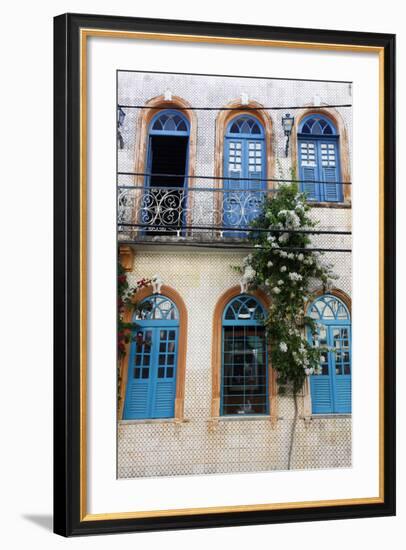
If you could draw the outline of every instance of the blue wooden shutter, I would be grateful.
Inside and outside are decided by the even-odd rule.
[[[333,388],[332,384],[333,366],[331,360],[331,352],[323,351],[320,365],[321,373],[310,376],[310,382],[312,405],[312,412],[315,414],[324,414],[333,412]],[[324,324],[318,324],[317,329],[320,346],[325,347],[330,346],[330,337],[328,327]],[[308,338],[310,342],[314,344],[310,329],[308,332]]]
[[[318,180],[317,159],[317,145],[315,141],[299,140],[300,175],[301,187],[302,192],[307,193],[307,200],[320,200],[319,193],[319,185],[314,182]]]
[[[236,179],[225,180],[224,185],[225,190],[223,200],[223,218],[224,226],[238,228],[241,224],[242,211],[241,206],[242,191],[244,190],[246,182],[239,178],[244,178],[243,166],[244,158],[244,143],[242,139],[226,138],[226,148],[224,172],[225,177],[236,178]],[[242,233],[231,231],[225,235],[231,237],[235,237],[242,236]]]
[[[336,182],[337,181],[336,174],[336,168],[324,167],[322,169],[322,179],[324,183],[324,200],[328,202],[339,202],[339,187]]]
[[[338,376],[335,381],[335,411],[333,412],[345,414],[344,413],[351,413],[351,394],[352,390],[351,383],[351,377],[338,378]]]
[[[259,139],[246,141],[246,155],[244,175],[249,178],[245,182],[247,191],[245,195],[243,203],[245,208],[243,225],[249,226],[252,221],[261,214],[264,197],[264,193],[266,189],[265,174],[265,158],[264,141]]]
[[[226,149],[224,173],[226,177],[237,178],[235,179],[226,180],[225,183],[228,189],[237,190],[244,189],[245,185],[244,181],[238,178],[244,177],[243,168],[244,152],[242,139],[226,138]]]
[[[323,200],[330,202],[337,202],[341,200],[341,191],[337,183],[339,180],[339,171],[337,149],[337,143],[329,141],[330,142],[321,142],[319,145],[319,158],[321,179],[324,183],[323,186],[324,195]]]
[[[149,406],[151,390],[152,372],[151,373],[152,359],[151,351],[153,330],[147,329],[137,331],[137,335],[131,345],[128,369],[125,405],[123,415],[123,419],[130,419],[145,418],[149,417]]]
[[[157,418],[170,418],[174,416],[174,407],[176,391],[176,375],[177,359],[178,331],[178,327],[160,327],[154,330],[157,332],[155,336],[156,348],[154,355],[155,369],[155,377],[152,400],[152,417]]]
[[[334,413],[351,413],[351,335],[350,326],[346,325],[339,325],[330,327],[332,347],[336,350],[332,353],[332,357],[334,364],[334,379],[333,383],[334,391]]]
[[[331,385],[330,376],[314,375],[311,378],[311,388],[312,410],[313,414],[318,414],[329,413],[333,412],[332,397],[332,390]]]

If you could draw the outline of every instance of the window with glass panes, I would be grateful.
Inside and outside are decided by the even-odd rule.
[[[236,228],[247,228],[252,221],[260,214],[266,188],[266,170],[265,135],[263,127],[259,120],[252,116],[244,115],[235,118],[228,124],[224,145],[224,177],[223,218],[225,227]],[[246,237],[246,232],[230,231],[225,233],[225,236]]]
[[[343,198],[343,191],[340,179],[339,137],[333,123],[327,118],[320,115],[310,115],[301,122],[298,133],[299,176],[301,191],[306,192],[308,200],[322,202],[341,202]]]
[[[265,317],[264,309],[255,297],[247,295],[241,295],[234,298],[226,307],[223,314],[222,327],[222,373],[221,396],[221,415],[251,415],[268,413],[268,389],[267,340],[263,322]]]
[[[321,354],[319,371],[310,376],[310,383],[313,414],[334,413],[351,413],[351,323],[349,311],[343,302],[335,296],[326,294],[322,296],[313,302],[308,311],[308,315],[316,322],[316,331],[313,335],[309,329],[308,335],[309,341],[316,347],[326,348]]]
[[[160,418],[173,417],[176,392],[176,378],[178,345],[179,315],[175,304],[168,298],[162,295],[153,295],[142,302],[133,317],[133,321],[138,326],[132,337],[129,359],[126,395],[123,414],[123,419]]]

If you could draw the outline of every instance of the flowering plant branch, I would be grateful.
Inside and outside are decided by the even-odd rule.
[[[122,381],[121,370],[122,361],[126,354],[126,345],[132,341],[136,340],[138,336],[133,337],[132,334],[137,325],[136,323],[124,321],[124,315],[127,308],[132,307],[140,309],[140,306],[134,301],[134,297],[140,289],[152,284],[152,280],[144,278],[136,282],[135,286],[131,286],[128,281],[126,272],[119,261],[117,273],[117,357],[118,361],[117,366],[117,406],[119,406],[121,399],[121,385]]]
[[[311,287],[319,283],[326,289],[335,277],[331,270],[332,266],[323,261],[323,254],[306,249],[311,242],[310,235],[299,230],[312,229],[318,224],[309,215],[310,208],[306,201],[306,195],[298,192],[296,185],[282,185],[272,197],[266,199],[261,215],[253,222],[252,227],[267,231],[252,231],[251,239],[254,243],[254,252],[245,258],[242,266],[236,269],[242,274],[243,280],[251,289],[263,287],[272,300],[265,323],[270,343],[272,367],[277,371],[279,384],[282,389],[289,383],[293,386],[294,396],[301,389],[308,374],[319,372],[321,354],[324,348],[311,346],[304,333],[303,326],[308,327],[314,335],[316,331],[315,321],[304,314],[304,309]]]
[[[134,301],[134,297],[139,290],[152,284],[152,280],[144,278],[136,282],[135,286],[131,286],[128,281],[126,273],[120,262],[118,265],[117,292],[118,323],[117,332],[117,342],[118,358],[121,359],[125,356],[126,350],[126,346],[131,340],[131,333],[137,327],[136,323],[130,322],[124,322],[124,315],[126,308],[131,306],[137,308],[138,306]]]

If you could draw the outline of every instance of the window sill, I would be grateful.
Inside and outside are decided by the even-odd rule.
[[[269,415],[230,415],[228,416],[223,416],[213,417],[207,420],[208,423],[217,422],[242,421],[265,421],[263,420],[269,421],[276,420]],[[282,417],[278,417],[279,420]]]
[[[173,424],[177,425],[191,422],[187,418],[180,419],[171,418],[153,419],[141,419],[119,420],[118,423],[119,425],[148,424]]]
[[[352,206],[351,203],[345,202],[341,203],[335,202],[318,202],[308,201],[307,203],[310,207],[323,208],[344,209],[351,209]]]
[[[308,416],[302,416],[301,418],[305,420],[320,419],[328,419],[345,418],[349,418],[353,417],[351,413],[322,413],[318,414],[312,414]]]

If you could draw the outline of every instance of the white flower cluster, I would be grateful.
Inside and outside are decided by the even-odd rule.
[[[281,210],[278,214],[278,218],[279,218],[285,222],[285,227],[290,228],[296,228],[300,226],[301,225],[301,221],[295,210]]]
[[[272,291],[274,294],[278,294],[282,291],[281,290],[279,287],[275,286],[276,287],[273,287]]]
[[[292,336],[299,336],[300,334],[299,330],[294,328],[290,328],[288,331],[289,335]]]
[[[246,282],[250,281],[254,279],[256,275],[256,271],[250,265],[246,265],[244,269],[243,278]]]
[[[278,253],[281,258],[286,258],[291,260],[295,259],[295,255],[293,252],[289,253],[283,250],[279,250],[276,252],[275,250],[275,253]]]
[[[283,342],[280,342],[279,346],[280,350],[284,353],[286,353],[288,349],[288,347],[286,343],[282,341]]]
[[[284,233],[280,235],[278,240],[280,241],[278,242],[283,244],[286,243],[289,239],[289,233]]]
[[[299,355],[294,351],[293,350],[292,355],[294,360],[297,365],[300,365],[301,363],[301,359]]]
[[[288,276],[292,281],[296,281],[297,282],[302,280],[303,279],[302,275],[299,274],[295,272],[290,272]]]

